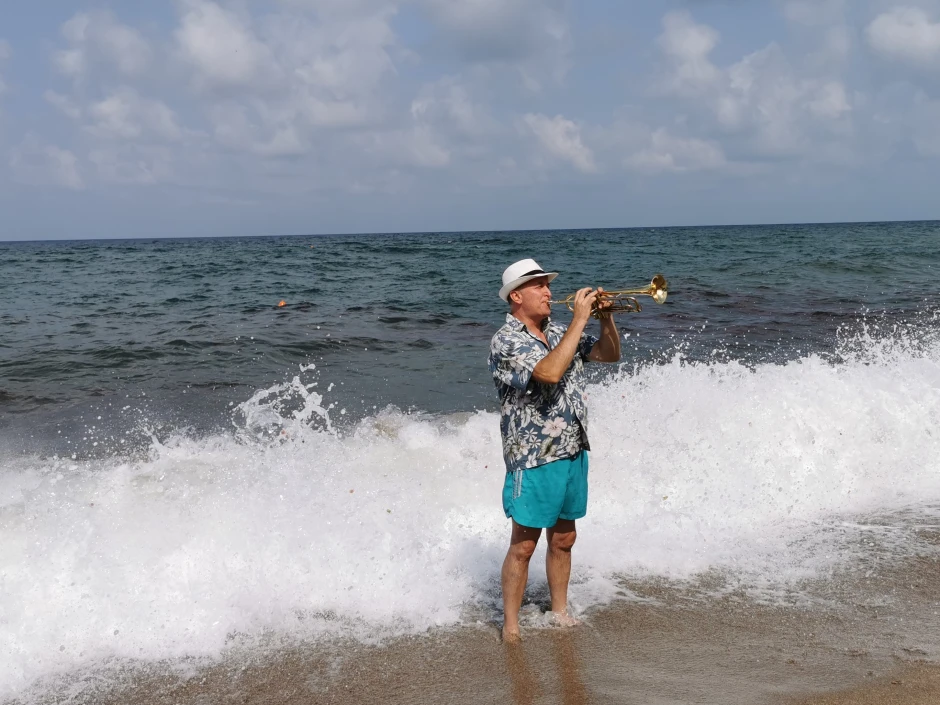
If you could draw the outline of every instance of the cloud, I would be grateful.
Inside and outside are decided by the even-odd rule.
[[[666,89],[677,94],[687,96],[695,96],[712,88],[722,80],[721,73],[708,57],[719,42],[719,32],[708,26],[695,23],[689,12],[674,12],[666,15],[663,20],[663,32],[658,39],[658,44],[662,52],[672,64],[672,69]]]
[[[584,173],[596,173],[597,168],[592,151],[582,143],[580,131],[578,125],[560,115],[550,118],[541,114],[528,113],[523,118],[523,122],[534,135],[545,152],[558,159],[568,162]]]
[[[298,156],[309,152],[309,146],[299,134],[297,130],[289,121],[279,125],[272,125],[269,129],[261,130],[254,124],[248,108],[236,102],[216,104],[210,108],[209,117],[212,124],[214,137],[218,143],[236,152],[242,151],[265,157],[273,158]]]
[[[899,7],[881,14],[870,23],[866,31],[866,36],[871,47],[885,58],[927,68],[940,68],[940,24],[932,21],[924,10],[912,7]]]
[[[844,122],[852,110],[850,96],[840,78],[816,67],[801,72],[791,64],[781,47],[775,41],[723,69],[713,63],[710,56],[720,38],[716,30],[706,25],[697,24],[687,12],[666,14],[663,21],[664,31],[657,40],[667,67],[663,81],[665,93],[685,100],[691,109],[711,115],[718,132],[745,138],[747,150],[755,156],[807,155],[812,153],[813,138],[818,132],[828,139],[846,129]]]
[[[625,162],[628,167],[643,171],[656,172],[683,172],[716,169],[726,165],[726,159],[723,150],[717,143],[694,138],[684,138],[673,136],[663,127],[652,133],[646,148],[630,156]]]
[[[317,191],[410,193],[416,204],[434,194],[484,194],[526,184],[546,194],[566,179],[600,173],[590,183],[617,189],[615,173],[655,173],[685,185],[729,174],[794,175],[803,165],[889,158],[892,150],[911,158],[937,158],[936,108],[928,101],[905,116],[905,108],[888,111],[864,71],[869,53],[853,51],[860,42],[883,54],[871,38],[885,33],[886,17],[909,29],[911,16],[925,20],[928,32],[903,41],[920,66],[929,65],[931,26],[928,9],[905,15],[886,0],[876,0],[877,11],[860,10],[846,0],[779,0],[737,17],[716,9],[724,24],[699,23],[692,12],[635,13],[617,6],[604,18],[618,45],[595,48],[596,28],[567,0],[178,0],[170,4],[169,26],[123,24],[109,13],[81,12],[65,23],[51,63],[71,80],[31,89],[66,118],[49,124],[67,131],[20,147],[17,157],[21,178],[75,186],[166,183],[287,197]],[[766,31],[751,32],[757,14],[767,14]],[[876,106],[888,126],[873,126]],[[926,77],[909,70],[913,85]],[[927,0],[900,0],[927,8]]]
[[[53,185],[80,191],[84,186],[79,170],[77,157],[70,151],[44,142],[31,132],[21,144],[13,149],[9,163],[15,180],[20,183],[42,186]]]
[[[82,79],[94,65],[100,64],[115,69],[121,74],[127,76],[139,75],[147,69],[151,62],[153,53],[148,43],[137,30],[121,23],[109,12],[83,13],[75,15],[62,26],[61,32],[70,47],[54,54],[53,63],[60,72],[76,80]]]
[[[295,157],[314,149],[323,129],[345,129],[379,122],[383,108],[380,100],[387,92],[382,80],[396,71],[390,54],[398,43],[390,24],[391,12],[385,7],[372,7],[367,15],[351,15],[339,5],[295,2],[291,5],[304,10],[315,4],[319,12],[274,13],[258,18],[239,13],[208,0],[187,0],[175,36],[178,57],[191,73],[192,85],[205,108],[211,131],[222,146],[270,158]]]
[[[271,49],[257,38],[250,25],[251,19],[224,9],[216,3],[202,0],[188,0],[183,4],[184,9],[179,28],[175,32],[175,38],[181,56],[193,71],[192,80],[199,88],[237,88],[258,83],[274,77],[277,71]]]
[[[498,124],[491,114],[487,107],[474,99],[469,88],[454,77],[447,77],[422,86],[417,97],[412,100],[410,110],[413,119],[423,124],[432,125],[442,131],[459,138],[472,139],[493,133],[499,130]]]
[[[177,141],[183,134],[173,111],[160,101],[141,97],[133,88],[123,87],[102,100],[91,104],[86,111],[93,122],[88,128],[96,136],[114,139],[137,140],[143,137],[154,138],[169,141]]]

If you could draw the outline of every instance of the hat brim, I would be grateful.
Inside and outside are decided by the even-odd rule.
[[[528,281],[543,277],[548,277],[548,283],[552,282],[559,274],[556,272],[543,272],[541,273],[528,275],[520,277],[504,285],[499,291],[499,295],[502,300],[508,302],[508,297],[511,292]]]

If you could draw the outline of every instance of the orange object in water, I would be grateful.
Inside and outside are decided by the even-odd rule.
[[[278,307],[282,307],[286,306],[286,301],[282,300],[281,300],[278,305]]]

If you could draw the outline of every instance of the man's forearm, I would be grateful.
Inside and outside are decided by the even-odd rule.
[[[570,365],[577,351],[584,326],[578,326],[573,323],[567,330],[555,348],[535,366],[532,377],[537,381],[544,384],[557,384],[560,380]]]
[[[602,362],[615,362],[619,361],[621,356],[620,339],[619,331],[614,320],[612,315],[601,320],[601,334],[596,348],[597,352],[596,359]]]

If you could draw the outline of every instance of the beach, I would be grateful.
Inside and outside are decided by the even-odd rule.
[[[178,666],[124,673],[125,687],[105,687],[93,676],[76,692],[75,682],[62,694],[69,702],[110,704],[177,703],[241,703],[263,705],[278,703],[493,703],[578,705],[592,703],[827,705],[855,703],[933,704],[940,695],[940,667],[906,636],[837,617],[818,618],[801,610],[732,603],[710,608],[622,605],[592,615],[585,626],[569,630],[555,629],[527,630],[523,644],[508,646],[499,643],[497,624],[395,640],[382,646],[367,647],[338,642],[333,648],[293,648],[245,662],[237,658],[181,676]]]
[[[0,702],[7,703],[695,703],[932,702],[940,659],[940,433],[940,304],[930,275],[940,260],[934,223],[233,239],[2,244],[0,292],[9,302],[0,354]],[[490,338],[505,316],[495,263],[538,244],[558,253],[540,264],[563,273],[553,286],[561,296],[581,282],[641,284],[659,270],[671,281],[668,302],[621,318],[623,362],[590,370],[591,468],[588,516],[579,521],[569,601],[585,625],[565,632],[547,626],[543,543],[534,556],[518,649],[502,645],[499,572],[510,532],[499,502],[504,470],[495,396],[485,363]]]
[[[584,625],[569,629],[544,626],[545,595],[534,590],[523,609],[524,642],[511,646],[500,642],[498,621],[389,639],[369,646],[350,639],[251,650],[231,649],[214,663],[196,660],[155,663],[126,662],[116,668],[68,674],[39,688],[51,701],[111,705],[237,703],[264,705],[302,703],[491,703],[579,705],[593,703],[756,705],[928,704],[940,697],[938,581],[935,562],[915,559],[869,574],[867,590],[851,599],[832,600],[832,587],[855,582],[857,576],[838,575],[825,584],[807,585],[799,600],[773,605],[735,590],[716,600],[716,580],[684,585],[660,581],[622,582],[621,587],[631,598],[583,613]],[[937,543],[940,533],[929,529],[926,540]]]

